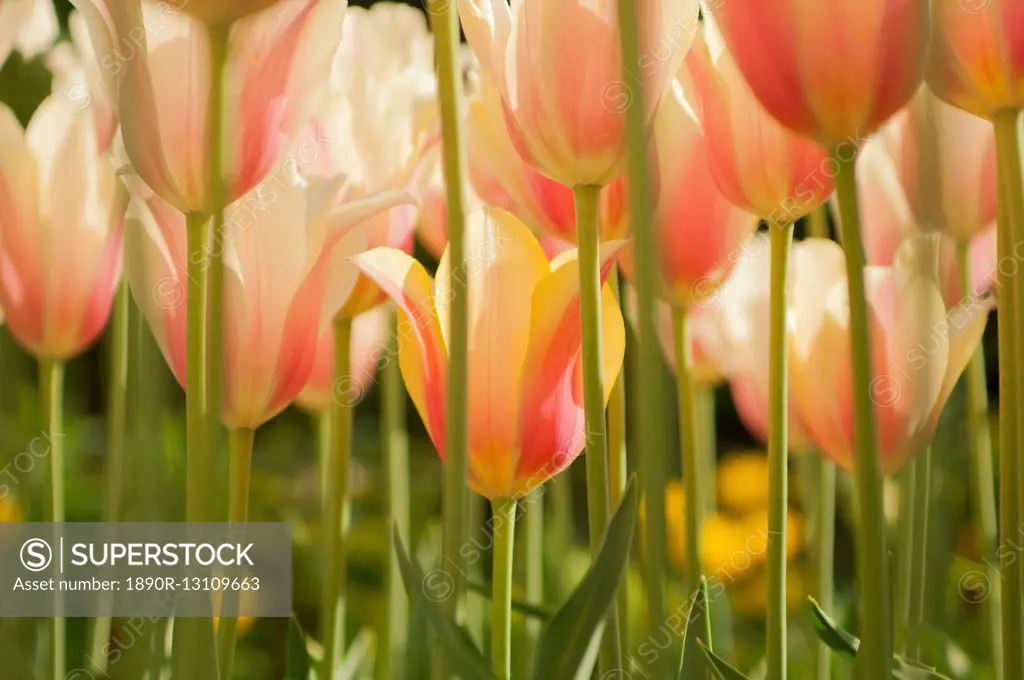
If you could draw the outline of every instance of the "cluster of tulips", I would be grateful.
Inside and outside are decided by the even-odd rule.
[[[0,306],[11,335],[38,360],[48,432],[62,433],[62,373],[108,326],[123,360],[129,304],[140,310],[187,400],[186,520],[246,522],[254,432],[295,401],[322,417],[323,591],[315,672],[323,679],[344,677],[343,595],[354,410],[380,366],[393,399],[403,383],[445,465],[442,566],[453,591],[437,603],[396,531],[393,559],[439,640],[437,677],[510,678],[513,544],[517,509],[586,450],[586,503],[593,562],[579,587],[538,634],[533,678],[633,678],[621,586],[641,502],[644,607],[650,632],[667,620],[666,472],[669,458],[660,374],[664,355],[675,371],[683,483],[684,585],[692,594],[689,623],[710,615],[701,554],[712,472],[703,406],[708,387],[727,380],[741,420],[768,446],[766,678],[787,678],[788,456],[819,453],[816,612],[822,636],[814,677],[832,678],[828,646],[855,658],[862,679],[941,677],[921,659],[922,605],[914,587],[893,601],[883,491],[884,478],[910,466],[918,508],[927,508],[932,440],[947,400],[966,374],[970,454],[984,552],[996,552],[996,514],[1004,542],[1020,523],[1024,408],[1024,277],[1018,277],[1024,233],[1024,3],[1019,0],[457,0],[427,0],[427,13],[386,2],[361,11],[334,0],[74,0],[69,42],[58,43],[50,0],[1,0],[0,54],[45,52],[54,88],[25,127],[0,104]],[[469,490],[491,501],[493,552],[489,659],[462,629]],[[830,620],[835,466],[854,478],[859,643]],[[175,680],[232,678],[237,620],[181,618],[174,622],[171,667]],[[993,667],[1001,680],[1024,679],[1021,565],[992,567],[1003,596],[990,598]],[[715,648],[703,623],[684,634],[683,677],[744,678]],[[999,380],[998,495],[995,482],[981,337],[997,306]],[[43,678],[65,679],[65,620],[51,621]],[[54,436],[49,521],[65,521],[63,454]],[[625,403],[626,318],[639,345],[631,403]],[[643,677],[676,678],[680,662],[656,653]],[[412,253],[416,233],[438,265],[433,277]],[[907,553],[921,561],[922,525],[911,521]],[[625,445],[626,407],[635,408],[635,447]],[[231,477],[222,489],[211,471],[226,454]],[[123,455],[123,439],[112,438],[110,465]],[[227,495],[229,516],[217,517],[215,498]],[[803,220],[808,237],[793,244],[795,224]],[[98,621],[93,635],[109,635],[110,621]]]

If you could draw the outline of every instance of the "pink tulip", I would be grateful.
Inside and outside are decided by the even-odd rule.
[[[720,189],[735,204],[771,223],[791,223],[820,206],[833,191],[833,180],[826,152],[820,145],[783,127],[764,109],[744,79],[711,20],[706,18],[703,34],[707,36],[707,43],[700,35],[685,62],[685,74],[692,83],[698,110],[706,138],[711,169]]]
[[[938,96],[957,107],[986,118],[1003,109],[1019,109],[1024,107],[1024,8],[1018,0],[932,0],[933,36],[927,75],[928,84]]]
[[[0,104],[0,216],[0,305],[5,311],[8,325],[15,338],[37,357],[65,359],[79,354],[94,341],[106,325],[121,270],[124,193],[108,156],[100,153],[92,118],[76,114],[65,106],[57,95],[52,95],[41,104],[24,132],[11,110]]]
[[[16,49],[26,60],[30,60],[48,48],[58,36],[59,27],[52,0],[4,0],[0,5],[0,68],[2,68],[11,52]]]
[[[60,94],[65,106],[78,113],[92,116],[95,124],[97,137],[101,151],[110,148],[118,126],[114,105],[100,75],[100,69],[84,17],[80,12],[76,11],[69,16],[68,24],[72,42],[55,45],[46,55],[47,66],[53,75],[53,91]]]
[[[77,0],[77,5],[87,21],[103,79],[117,106],[126,152],[139,176],[156,194],[182,212],[208,213],[211,209],[211,163],[206,153],[208,132],[207,105],[211,66],[206,25],[163,2],[158,5],[131,0]],[[322,92],[340,36],[346,0],[296,0],[279,3],[232,26],[228,52],[225,107],[230,116],[225,146],[230,200],[237,199],[266,177],[308,119],[310,106]]]
[[[576,243],[575,203],[572,189],[541,174],[521,158],[506,128],[500,95],[494,85],[484,79],[477,98],[471,103],[467,131],[469,181],[478,196],[487,204],[503,208],[514,214],[539,234],[546,233],[567,243]],[[599,238],[603,241],[619,240],[628,236],[629,228],[625,213],[626,192],[624,178],[618,178],[601,190],[599,208]]]
[[[350,352],[350,368],[345,376],[336,377],[334,363],[334,337],[333,326],[328,326],[320,337],[312,370],[308,381],[295,401],[304,408],[315,413],[325,412],[335,399],[351,407],[359,402],[375,381],[378,362],[384,353],[388,332],[389,309],[385,306],[380,305],[355,317],[352,322],[352,332]],[[384,356],[385,361],[393,360],[389,356]]]
[[[732,204],[720,191],[712,175],[708,160],[708,142],[682,94],[681,85],[677,80],[672,90],[662,103],[655,119],[653,136],[658,158],[656,219],[663,298],[672,305],[691,308],[714,298],[741,253],[742,245],[757,226],[757,218]],[[632,278],[633,264],[631,251],[622,256],[623,271]]]
[[[587,0],[512,0],[511,7],[503,0],[459,0],[459,9],[466,36],[484,72],[500,91],[508,132],[521,157],[541,173],[565,185],[606,185],[623,173],[626,149],[624,114],[633,99],[632,86],[623,80],[616,4],[609,2],[594,3]],[[644,80],[648,116],[652,115],[683,59],[699,24],[697,0],[650,0],[639,5],[640,59],[633,77]]]
[[[338,187],[337,182],[313,181],[308,184],[298,181],[260,187],[231,205],[226,213],[226,228],[220,236],[225,255],[223,422],[230,428],[258,427],[292,402],[310,378],[319,338],[354,286],[357,272],[344,260],[351,244],[360,230],[353,227],[382,211],[409,200],[402,192],[387,192],[331,209]],[[126,273],[134,296],[144,314],[171,369],[186,389],[185,313],[188,290],[184,216],[157,197],[136,195],[129,204]]]
[[[451,270],[446,252],[437,271],[468,278],[470,294],[469,363],[469,483],[474,490],[490,499],[517,497],[566,468],[580,452],[587,438],[582,401],[581,348],[576,259],[570,255],[550,264],[530,230],[510,214],[494,208],[471,214],[467,230],[467,260]],[[442,274],[435,284],[417,261],[396,249],[377,249],[355,257],[356,264],[383,287],[399,306],[399,362],[405,384],[441,457],[446,451],[445,413],[446,403],[448,308],[451,298],[449,276]],[[608,392],[620,369],[624,350],[624,330],[615,297],[606,285],[603,297],[603,364]],[[607,272],[621,244],[612,243],[602,246],[603,271]]]
[[[766,235],[755,234],[743,246],[740,258],[718,296],[708,302],[701,319],[702,323],[694,326],[695,334],[729,381],[734,402],[742,421],[754,436],[766,442],[769,434],[769,346],[766,340],[769,336],[769,305],[771,262],[771,248]],[[811,447],[810,437],[795,402],[795,396],[791,386],[789,395],[788,426],[789,446],[792,451],[804,451]]]
[[[761,103],[784,126],[828,146],[851,144],[856,146],[910,100],[922,80],[929,37],[928,0],[718,0],[711,9],[740,71]]]
[[[933,240],[923,236],[907,240],[891,267],[868,266],[865,271],[873,370],[870,388],[878,429],[880,455],[885,473],[895,472],[933,437],[941,411],[981,339],[992,300],[969,297],[950,308],[944,303],[937,277],[933,252]],[[811,239],[795,245],[789,333],[792,384],[801,415],[818,449],[847,470],[855,467],[848,300],[843,250],[832,241]]]
[[[688,327],[694,331],[690,334],[692,364],[690,368],[690,374],[694,381],[706,385],[716,385],[725,378],[710,349],[711,344],[718,341],[712,319],[714,306],[698,306],[688,312]],[[672,370],[676,371],[676,342],[671,307],[664,302],[658,301],[656,307],[656,321],[660,343],[666,362]],[[637,305],[635,288],[627,283],[624,296],[623,311],[635,333],[639,333],[636,305]]]

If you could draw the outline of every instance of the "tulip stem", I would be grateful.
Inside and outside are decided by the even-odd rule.
[[[698,432],[700,445],[701,479],[707,480],[709,487],[713,491],[704,494],[704,512],[707,516],[716,512],[717,500],[714,486],[717,475],[716,399],[714,385],[695,380],[694,385],[699,427]]]
[[[49,442],[50,476],[50,506],[49,521],[54,523],[52,545],[60,543],[60,531],[56,526],[65,522],[64,474],[65,460],[63,441],[65,436],[63,420],[64,362],[57,359],[40,358],[39,363],[39,378],[43,412],[45,420],[44,431]],[[60,592],[54,592],[55,616],[51,619],[52,675],[53,680],[64,680],[66,660],[66,620],[63,616],[63,600]]]
[[[322,527],[325,556],[324,580],[321,605],[322,639],[324,653],[321,670],[323,680],[331,680],[344,652],[344,618],[345,614],[344,591],[346,564],[344,537],[348,522],[348,490],[354,404],[336,395],[330,406],[330,445],[323,472],[326,478],[326,492],[322,506]],[[347,380],[349,375],[352,322],[350,318],[339,315],[334,320],[334,344],[335,382]]]
[[[661,349],[656,320],[656,306],[658,291],[658,246],[650,189],[646,93],[643,79],[635,79],[631,73],[634,65],[640,63],[640,37],[637,0],[618,0],[621,60],[624,67],[622,80],[632,82],[633,98],[625,113],[628,202],[631,208],[636,266],[637,318],[639,344],[637,379],[638,389],[634,414],[635,422],[643,422],[643,426],[637,428],[637,459],[640,463],[640,475],[646,511],[644,526],[644,580],[648,630],[657,632],[666,620],[665,581],[667,554],[666,543],[665,490],[666,479],[664,455],[667,445],[667,430]],[[653,677],[666,678],[674,676],[677,670],[667,654],[658,654],[653,661]]]
[[[974,489],[972,496],[974,505],[973,512],[980,542],[980,555],[995,556],[998,538],[992,445],[989,416],[989,404],[983,344],[979,344],[966,369],[965,386],[965,400],[967,415],[969,459]],[[1002,607],[1001,586],[998,570],[990,564],[987,569],[989,583],[991,590],[987,602],[990,625],[989,635],[992,643],[993,665],[996,670],[997,680],[1002,680],[1003,641],[1000,624]],[[957,240],[957,253],[963,296],[973,295],[971,268],[967,240]]]
[[[111,317],[108,362],[109,377],[107,387],[107,398],[108,410],[107,421],[106,502],[104,520],[111,523],[119,521],[122,492],[126,427],[126,397],[128,390],[128,370],[129,292],[127,280],[122,280],[117,292]],[[103,647],[109,640],[111,628],[111,617],[102,616],[92,620],[89,648],[91,658],[99,671],[106,671],[108,655],[104,653]],[[108,593],[103,596],[101,614],[112,605],[112,596]]]
[[[229,522],[233,524],[245,524],[248,520],[252,452],[255,431],[250,428],[237,428],[229,431],[228,438],[229,466]],[[217,636],[220,677],[229,680],[232,676],[238,619],[229,612],[238,605],[238,592],[225,592],[223,601],[230,603],[226,606],[222,604]],[[232,533],[233,537],[240,541],[241,534]]]
[[[545,488],[537,487],[531,491],[524,501],[523,514],[525,514],[525,546],[524,593],[527,601],[543,606],[546,602],[544,582],[545,561],[544,536],[545,514],[544,502]],[[525,622],[526,634],[521,654],[525,661],[524,667],[533,667],[536,644],[541,631],[540,620],[528,619]]]
[[[786,542],[788,495],[788,448],[787,313],[786,286],[788,263],[794,228],[792,224],[770,224],[771,254],[769,346],[769,409],[770,413],[768,457],[769,479],[768,558],[767,680],[783,680],[787,677]]]
[[[858,662],[862,679],[890,678],[893,658],[891,600],[882,495],[883,477],[878,453],[874,407],[870,391],[872,380],[871,352],[864,273],[865,257],[861,235],[857,189],[855,178],[855,157],[847,153],[843,145],[839,145],[831,154],[837,166],[836,185],[847,273],[852,357],[852,382],[854,413],[855,466],[859,519],[857,526],[857,577],[859,592],[862,641]]]
[[[1016,271],[1000,266],[998,272],[999,293],[997,297],[999,370],[1000,500],[1000,544],[1005,545],[1014,540],[1019,523],[1019,475],[1023,472],[1018,458],[1021,378],[1018,361],[1022,351],[1020,344],[1023,337],[1018,307],[1024,291],[1019,290],[1024,280]],[[1021,136],[1019,130],[1019,111],[1009,110],[997,113],[993,119],[995,129],[999,182],[999,195],[997,221],[997,261],[1001,263],[1016,257],[1016,247],[1024,238],[1024,180],[1021,167]],[[1002,601],[1003,679],[1024,677],[1020,643],[1022,638],[1021,567],[1012,560],[1002,565],[1002,581],[1004,588]]]
[[[457,620],[464,620],[466,612],[466,571],[461,549],[468,535],[466,518],[468,511],[467,473],[468,467],[468,277],[446,274],[451,282],[447,416],[445,443],[445,471],[443,504],[442,564],[452,581],[452,595],[443,605]],[[456,4],[450,0],[427,0],[427,13],[433,27],[441,120],[443,161],[448,211],[449,259],[453,273],[465,263],[466,160],[460,107],[462,100],[462,73],[459,63],[460,32]],[[441,680],[449,680],[451,665],[441,654],[435,676]]]
[[[389,311],[389,344],[381,367],[382,447],[384,468],[387,481],[384,493],[389,523],[403,536],[408,538],[410,522],[409,501],[410,487],[408,461],[408,437],[406,429],[406,394],[398,364],[397,319],[394,308]],[[404,659],[408,632],[408,609],[407,598],[398,565],[394,545],[390,548],[387,572],[387,624],[384,628],[378,667],[380,680],[389,680],[394,677],[404,677],[402,669],[397,666]]]
[[[813,238],[830,239],[830,226],[827,206],[820,206],[811,212],[806,216],[807,224],[807,236]]]
[[[585,420],[587,433],[586,445],[587,500],[590,545],[592,558],[596,558],[609,520],[610,487],[605,409],[605,390],[602,363],[603,359],[601,306],[602,298],[598,225],[598,203],[601,187],[582,185],[574,188],[580,283],[580,302],[582,326],[582,352]],[[621,667],[619,616],[617,605],[609,617],[602,641],[599,663],[602,674]]]
[[[186,522],[212,522],[212,484],[214,465],[209,446],[206,328],[209,240],[210,214],[188,213],[185,218],[188,255],[187,271],[186,332],[186,371],[185,392],[186,414]],[[177,680],[217,675],[216,656],[211,607],[211,618],[178,618],[173,627],[172,677]]]
[[[688,311],[683,307],[673,308],[674,337],[677,369],[677,397],[678,421],[682,469],[685,487],[685,517],[684,532],[685,536],[686,592],[695,592],[699,587],[699,578],[701,574],[700,551],[703,520],[703,484],[707,481],[702,479],[699,443],[693,381],[690,373],[692,366],[692,346],[689,339],[688,322]]]
[[[492,669],[499,680],[509,680],[511,673],[511,613],[514,533],[517,505],[515,499],[497,499],[492,502],[493,521],[492,625],[491,632],[492,654]]]
[[[928,544],[928,515],[931,490],[932,452],[930,445],[913,460],[914,490],[914,499],[912,508],[913,544],[909,547],[912,555],[911,566],[912,575],[909,597],[909,624],[906,649],[910,657],[921,660],[921,647],[926,617],[927,552]]]
[[[628,477],[628,467],[626,437],[626,367],[624,362],[612,388],[607,409],[608,433],[609,441],[610,499],[611,507],[618,507],[624,494]],[[621,305],[621,291],[617,264],[611,268],[608,278],[608,284],[615,295],[617,300]],[[619,613],[624,617],[629,610],[628,588],[621,586],[618,591],[617,604]],[[629,648],[629,626],[620,624],[620,649]]]
[[[819,604],[825,612],[831,612],[833,607],[833,588],[835,525],[836,468],[834,463],[820,454],[812,454],[816,476],[814,494],[816,501],[814,510],[815,516],[815,536],[813,545],[814,575],[815,594]],[[828,680],[831,676],[831,649],[822,641],[812,646],[814,678],[818,680]]]

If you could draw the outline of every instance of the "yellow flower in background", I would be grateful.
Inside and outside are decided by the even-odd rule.
[[[14,502],[13,498],[9,497],[0,498],[0,522],[20,522],[24,520],[23,514],[20,507]]]
[[[765,451],[747,450],[731,454],[719,461],[716,483],[718,504],[721,508],[734,513],[746,513],[759,508],[767,508],[769,500],[767,459]]]

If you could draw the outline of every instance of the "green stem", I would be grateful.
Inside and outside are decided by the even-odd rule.
[[[323,680],[331,680],[344,653],[344,587],[347,564],[344,546],[344,535],[347,530],[348,493],[354,405],[343,399],[335,398],[330,407],[330,448],[323,473],[327,480],[327,492],[323,502],[322,530],[324,535],[325,567],[321,606],[322,638],[324,653],[321,669]],[[350,369],[350,353],[352,333],[352,319],[338,315],[334,321],[334,345],[335,381],[347,380]]]
[[[64,364],[62,360],[41,358],[39,362],[39,375],[43,412],[45,416],[44,430],[49,441],[50,485],[50,496],[49,521],[59,525],[66,521],[64,487],[65,457],[63,440],[65,436],[63,418]],[[53,680],[64,680],[66,660],[66,619],[59,615],[53,617],[50,622],[52,676]],[[61,595],[58,591],[54,594],[56,614],[63,611],[63,603]],[[55,527],[53,544],[59,543],[60,530]]]
[[[512,592],[514,529],[517,505],[515,499],[497,499],[492,502],[493,520],[493,552],[491,642],[492,648],[492,669],[499,680],[509,680],[511,672],[511,606]]]
[[[389,522],[404,537],[409,537],[410,518],[409,503],[410,488],[408,458],[408,437],[406,429],[406,394],[398,364],[397,329],[396,315],[393,308],[390,312],[390,338],[387,352],[381,368],[382,433],[384,469],[387,482],[384,493]],[[389,680],[394,677],[402,677],[403,669],[398,667],[405,654],[408,631],[408,605],[394,547],[390,548],[387,572],[387,623],[383,631],[378,664],[380,680]]]
[[[913,575],[909,611],[910,617],[907,641],[907,652],[914,658],[920,660],[926,617],[926,592],[928,556],[928,519],[931,488],[931,466],[932,452],[930,446],[920,453],[913,462],[914,485],[913,522],[913,541],[911,552],[913,556],[911,569]]]
[[[717,500],[714,490],[717,473],[717,450],[715,386],[695,381],[694,386],[698,418],[698,432],[700,451],[701,473],[701,479],[708,480],[708,487],[712,491],[704,494],[704,512],[707,516],[716,512]]]
[[[791,224],[770,224],[771,252],[769,348],[769,444],[768,451],[769,485],[768,552],[767,680],[783,680],[787,677],[786,542],[788,495],[788,409],[786,301],[786,284],[789,255],[794,229]]]
[[[600,548],[610,515],[610,489],[606,422],[605,417],[605,392],[602,365],[603,349],[601,310],[602,302],[598,222],[598,205],[600,186],[576,186],[574,190],[579,265],[580,301],[582,328],[582,352],[585,418],[587,434],[586,446],[587,498],[589,532],[591,555],[595,558]],[[610,615],[602,641],[599,664],[602,673],[621,667],[621,642],[617,607]]]
[[[830,228],[827,204],[815,209],[806,216],[807,224],[807,236],[813,238],[830,239]]]
[[[831,461],[818,454],[809,454],[815,459],[817,476],[816,484],[815,531],[813,548],[815,596],[823,610],[829,612],[833,611],[833,589],[835,522],[836,468]],[[813,646],[813,657],[814,679],[827,680],[831,677],[831,651],[822,641]]]
[[[899,643],[900,652],[906,655],[909,642],[909,633],[912,624],[914,561],[915,529],[915,511],[918,496],[916,467],[916,460],[903,468],[899,473],[900,496],[899,533],[899,550],[897,555],[898,579],[896,586],[895,616],[898,623],[897,629],[902,637]]]
[[[701,467],[693,382],[690,372],[692,365],[692,349],[688,336],[688,312],[684,307],[673,308],[673,318],[677,371],[676,379],[679,437],[685,492],[685,513],[684,532],[685,536],[684,557],[686,565],[686,591],[691,593],[697,590],[701,573],[700,552],[703,523],[703,487],[706,482],[701,477]]]
[[[634,417],[645,426],[637,428],[637,459],[640,463],[640,475],[646,511],[644,577],[648,630],[657,632],[666,620],[665,589],[666,560],[665,475],[664,452],[667,448],[665,401],[661,352],[655,314],[658,291],[658,270],[657,233],[653,217],[650,190],[646,94],[643,80],[630,75],[634,65],[640,62],[640,39],[637,0],[618,0],[618,13],[623,80],[631,83],[634,97],[625,114],[629,203],[634,234],[639,349],[637,374],[639,387],[635,404]],[[654,660],[653,677],[668,678],[675,670],[668,654],[658,654]]]
[[[1019,522],[1019,476],[1021,469],[1018,454],[1020,393],[1019,366],[1021,331],[1019,313],[1021,277],[1015,269],[998,266],[999,293],[997,297],[999,370],[1000,544],[1005,545],[1014,540]],[[1003,263],[1015,258],[1015,249],[1022,239],[1021,226],[1024,204],[1018,111],[1002,111],[994,117],[999,177],[999,200],[997,222],[997,262]],[[1020,644],[1022,633],[1021,573],[1016,560],[1002,565],[1002,581],[1004,588],[1002,601],[1003,679],[1024,677]]]
[[[858,657],[863,678],[888,678],[891,674],[893,652],[892,639],[892,622],[882,494],[883,477],[877,446],[875,416],[870,391],[872,373],[871,352],[864,276],[865,258],[861,234],[857,190],[854,172],[855,157],[848,157],[842,144],[831,153],[838,169],[836,184],[847,273],[852,357],[852,380],[854,415],[854,440],[859,521],[857,527],[857,571],[862,629],[862,646]]]
[[[529,602],[543,606],[546,602],[544,582],[545,555],[544,542],[545,509],[544,504],[544,488],[540,487],[533,490],[527,498],[524,506],[525,520],[525,599]],[[540,621],[531,619],[526,621],[526,635],[523,657],[528,661],[523,665],[528,668],[533,667],[533,657],[541,629]]]
[[[107,459],[106,464],[107,484],[104,520],[111,523],[119,521],[125,460],[124,456],[126,429],[126,400],[128,388],[129,291],[127,281],[121,281],[116,295],[110,323],[110,345],[108,359],[109,377],[107,387],[108,414],[107,419]],[[99,671],[106,672],[108,655],[104,653],[103,646],[109,642],[111,627],[111,617],[103,616],[92,620],[89,648],[90,657]],[[113,600],[105,595],[103,599],[103,612],[110,607]]]
[[[973,515],[977,524],[981,556],[991,556],[995,554],[998,540],[997,513],[994,483],[993,453],[990,428],[988,391],[986,378],[984,348],[980,343],[966,368],[965,387],[965,406],[967,411],[968,449],[973,488]],[[1003,652],[1002,631],[1000,626],[1002,606],[1001,585],[998,570],[990,565],[987,570],[991,591],[986,601],[989,617],[989,635],[992,642],[992,657],[997,680],[1003,680]],[[969,243],[962,240],[957,242],[957,253],[963,296],[972,295],[970,261],[968,249]]]
[[[251,463],[255,430],[247,427],[229,430],[229,522],[233,524],[245,524],[248,520],[248,511],[251,476]],[[217,641],[220,677],[227,680],[232,677],[238,618],[231,616],[225,616],[223,612],[219,620]],[[238,598],[237,593],[226,593],[224,599],[236,607]]]
[[[574,518],[573,479],[570,468],[548,482],[546,496],[550,495],[550,507],[552,530],[547,548],[552,551],[564,549],[574,544],[575,538]],[[557,578],[552,585],[551,600],[560,602],[565,601],[570,593],[564,578]]]
[[[468,276],[450,276],[451,285],[447,417],[443,510],[442,565],[453,581],[452,595],[445,603],[446,609],[459,620],[465,617],[466,590],[464,560],[460,551],[468,535],[465,520],[468,507],[467,477],[468,461]],[[443,149],[444,171],[448,212],[449,257],[453,271],[465,263],[466,159],[460,107],[462,99],[462,73],[459,61],[460,32],[456,4],[450,0],[427,0],[427,12],[433,26]],[[448,680],[447,662],[442,658],[437,668],[437,677]]]
[[[617,508],[624,494],[628,476],[627,444],[626,435],[626,366],[624,362],[610,394],[607,411],[609,450],[609,465],[610,507]],[[628,616],[629,608],[628,588],[623,584],[618,588],[617,601],[618,612],[624,617]],[[608,283],[621,305],[621,294],[618,267],[613,265],[608,278]],[[630,629],[628,625],[619,625],[620,649],[628,649],[630,645],[629,638]]]

